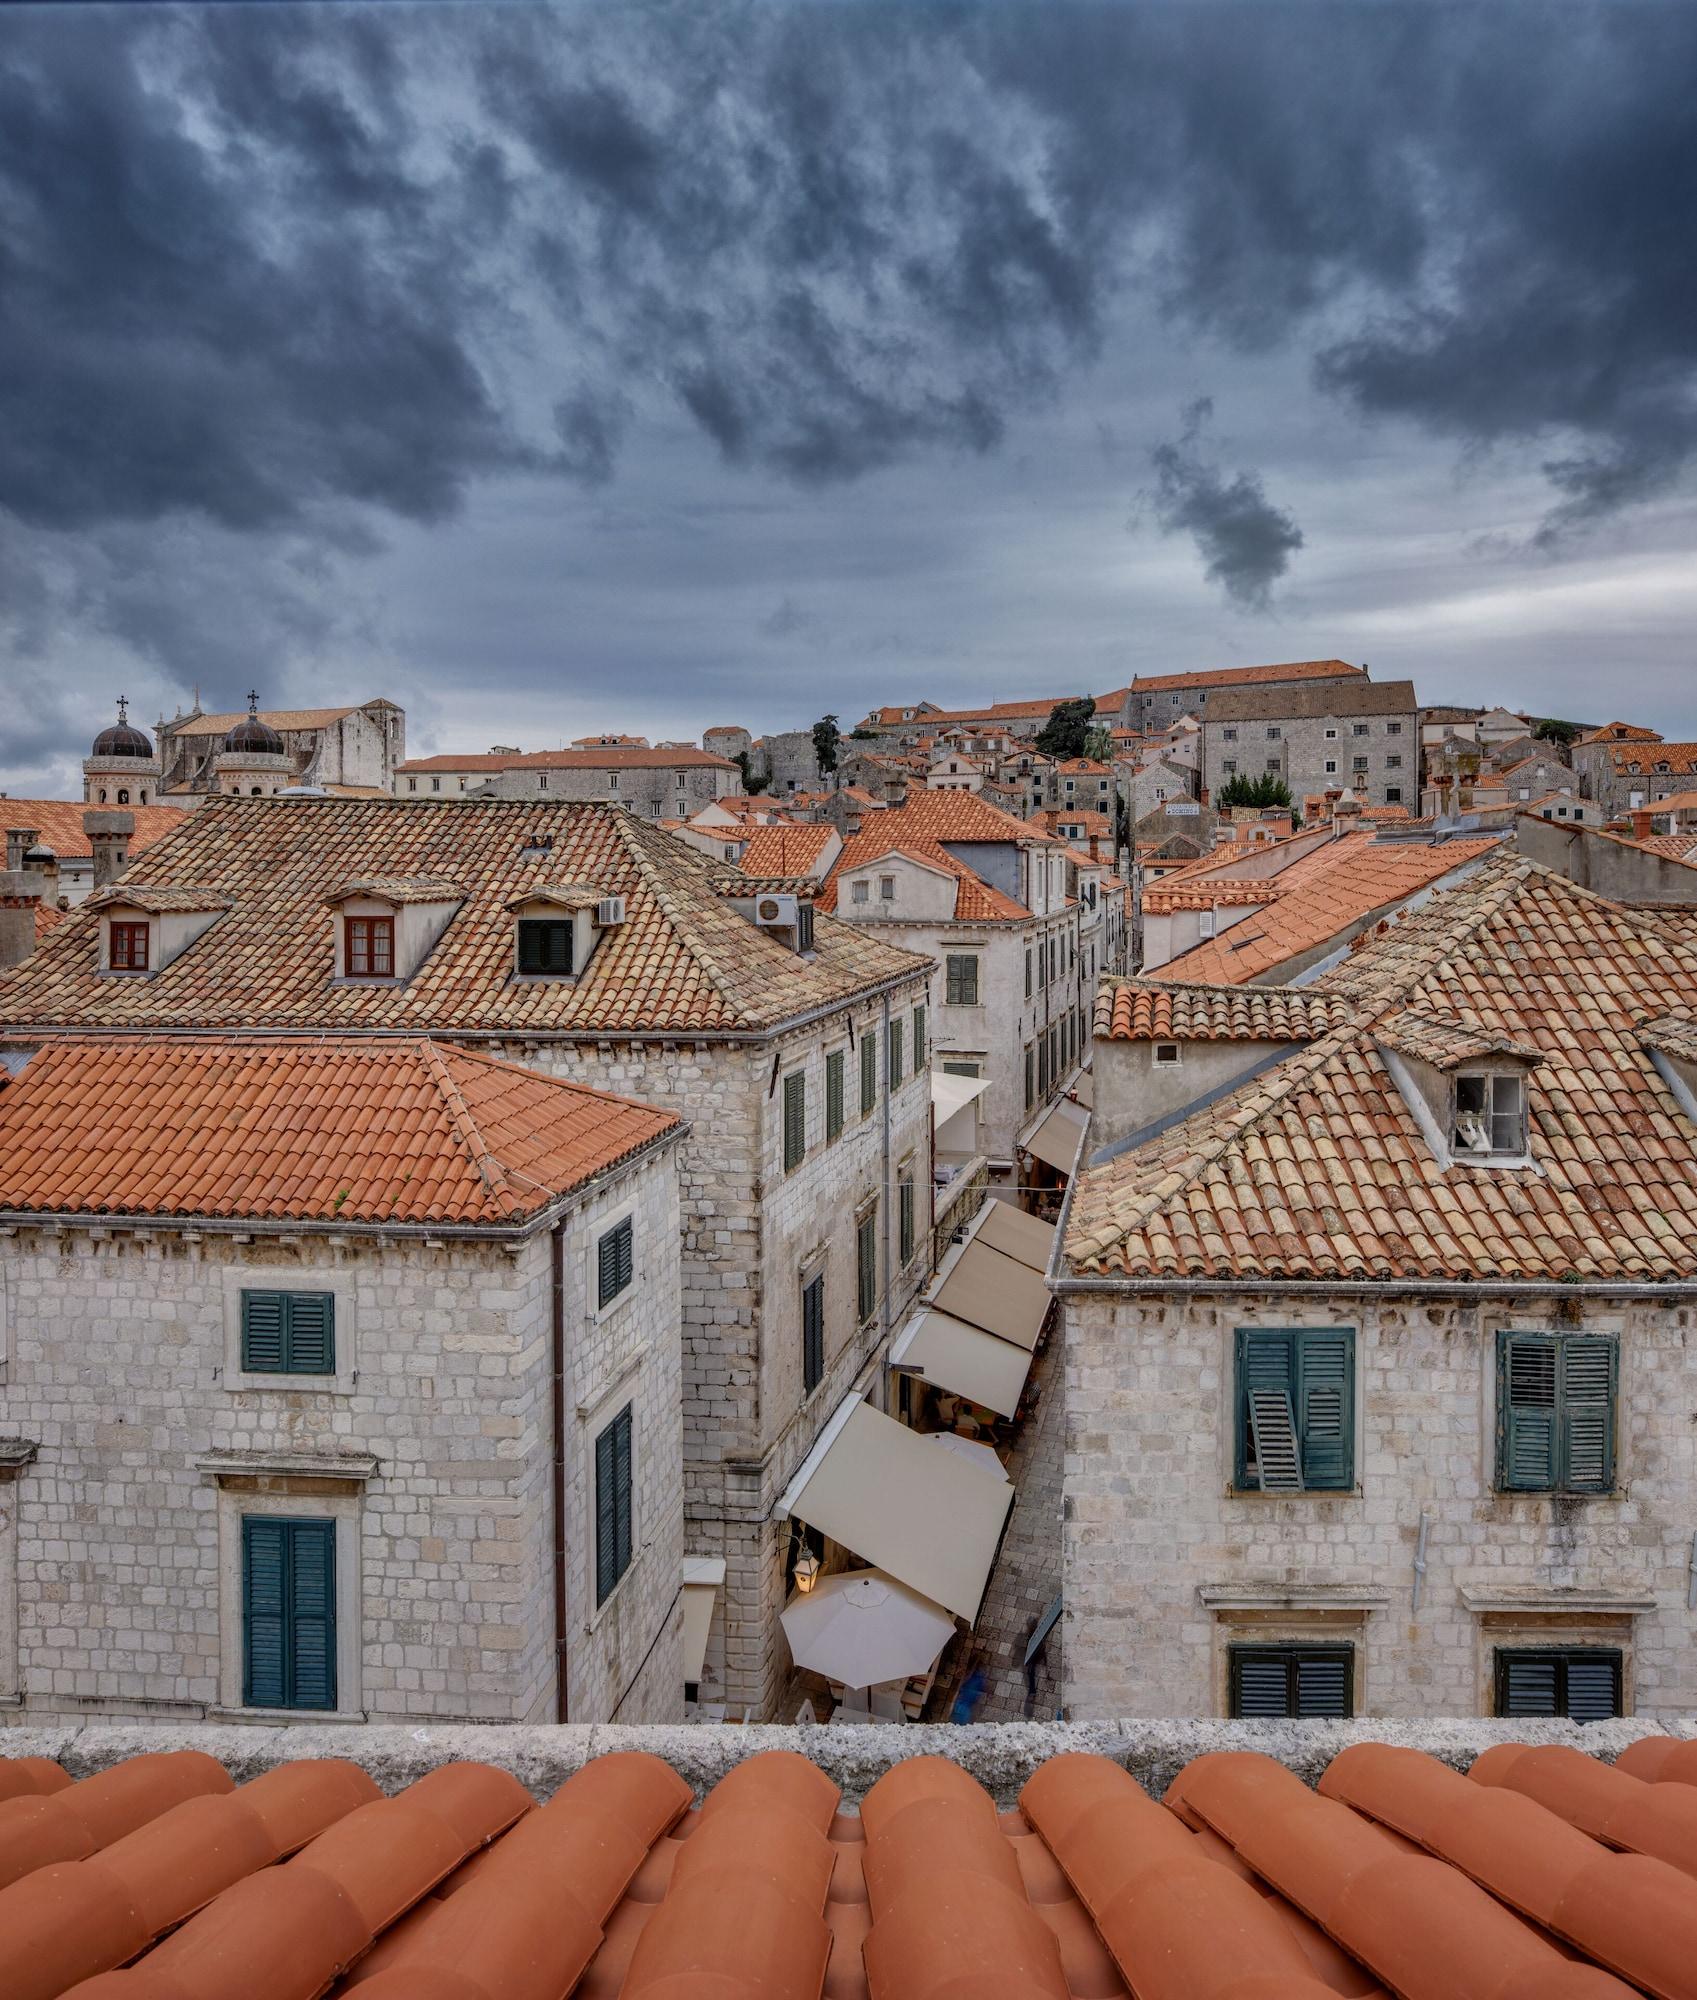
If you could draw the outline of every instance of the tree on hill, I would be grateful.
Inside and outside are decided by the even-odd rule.
[[[1558,718],[1538,718],[1533,721],[1530,733],[1534,739],[1548,741],[1564,746],[1571,745],[1582,732],[1578,724]]]
[[[812,726],[811,736],[816,763],[821,773],[827,776],[835,773],[838,767],[841,736],[837,715],[827,714]]]
[[[1044,754],[1060,759],[1076,758],[1085,754],[1085,746],[1096,704],[1093,698],[1086,697],[1057,703],[1052,709],[1049,718],[1035,739],[1035,748]]]
[[[767,774],[752,775],[749,751],[741,750],[736,753],[733,761],[739,766],[742,776],[743,791],[750,796],[766,791],[770,781]]]
[[[1257,777],[1238,775],[1231,778],[1217,793],[1215,803],[1219,809],[1225,810],[1236,807],[1260,809],[1293,806],[1292,796],[1285,780],[1276,774],[1268,773]]]

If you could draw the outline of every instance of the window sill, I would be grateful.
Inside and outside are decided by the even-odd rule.
[[[352,1373],[325,1375],[300,1373],[270,1374],[238,1372],[223,1379],[220,1386],[228,1392],[250,1391],[270,1393],[275,1391],[348,1397],[355,1393],[355,1378]]]
[[[1318,1500],[1322,1501],[1359,1500],[1364,1496],[1361,1484],[1336,1487],[1308,1487],[1292,1492],[1267,1491],[1258,1486],[1250,1487],[1234,1483],[1227,1488],[1227,1499],[1246,1500],[1273,1502]]]
[[[208,1720],[265,1725],[286,1725],[298,1727],[322,1724],[362,1725],[370,1721],[366,1711],[305,1709],[299,1708],[274,1709],[251,1707],[212,1705],[204,1711]]]

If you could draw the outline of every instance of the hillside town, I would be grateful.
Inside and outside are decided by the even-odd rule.
[[[706,1723],[1253,1717],[1675,1716],[1697,1706],[1689,1607],[1697,1446],[1683,1401],[1697,1238],[1697,750],[1650,725],[1421,704],[1414,685],[1335,659],[1140,675],[1118,689],[947,709],[922,698],[788,730],[407,754],[405,713],[385,697],[319,709],[91,719],[81,799],[7,799],[0,918],[0,1720]]]

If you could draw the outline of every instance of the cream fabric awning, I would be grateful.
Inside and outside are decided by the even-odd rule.
[[[726,1564],[723,1559],[685,1556],[682,1566],[684,1681],[699,1684],[703,1672],[706,1652],[717,1595],[725,1580]]]
[[[854,1396],[838,1411],[773,1510],[778,1519],[795,1515],[903,1583],[970,1622],[975,1621],[1015,1493],[1012,1484],[999,1485],[918,1434]]]
[[[938,1124],[943,1123],[984,1094],[989,1088],[989,1078],[973,1077],[936,1070],[930,1075],[931,1101]]]
[[[1042,1275],[1026,1263],[1007,1255],[975,1237],[961,1249],[926,1303],[1029,1352],[1036,1346],[1051,1299]]]
[[[1071,1087],[1079,1103],[1088,1108],[1093,1108],[1094,1101],[1093,1086],[1093,1073],[1089,1070],[1083,1070],[1076,1077]]]
[[[973,1238],[1038,1271],[1046,1271],[1051,1257],[1056,1232],[1054,1226],[1003,1201],[990,1199],[981,1208],[979,1227],[973,1232]]]
[[[1015,1414],[1031,1363],[1031,1354],[1026,1348],[965,1323],[942,1311],[921,1311],[892,1345],[888,1366],[919,1375],[931,1385],[967,1398],[971,1402],[1010,1418]]]
[[[1080,1144],[1088,1121],[1088,1113],[1081,1106],[1059,1099],[1025,1144],[1026,1150],[1056,1170],[1070,1175],[1075,1169]]]

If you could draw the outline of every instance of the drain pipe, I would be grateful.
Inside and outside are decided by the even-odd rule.
[[[1417,1546],[1413,1561],[1413,1580],[1411,1594],[1411,1610],[1417,1612],[1420,1606],[1423,1584],[1427,1570],[1427,1554],[1429,1527],[1429,1516],[1423,1511],[1419,1518]]]
[[[553,1549],[553,1585],[557,1698],[556,1721],[565,1724],[569,1719],[565,1426],[565,1223],[558,1221],[551,1235],[551,1351],[552,1461],[551,1477]]]
[[[1688,1567],[1688,1587],[1687,1602],[1688,1610],[1697,1610],[1697,1534],[1693,1535],[1691,1555]]]
[[[882,1124],[882,1162],[884,1197],[881,1203],[884,1275],[880,1319],[882,1340],[887,1354],[891,1331],[891,1295],[893,1290],[894,1272],[891,1250],[891,1219],[892,1197],[900,1198],[892,1183],[892,1093],[889,1068],[890,1039],[890,1001],[887,990],[882,997],[883,1058],[885,1069]],[[884,1403],[888,1401],[888,1376],[886,1372]]]

